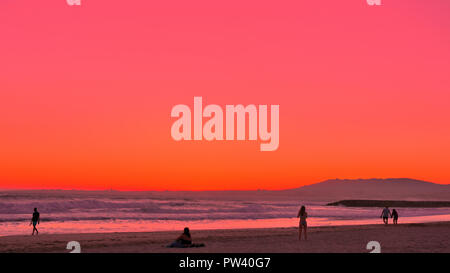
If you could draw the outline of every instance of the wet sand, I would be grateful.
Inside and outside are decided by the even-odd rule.
[[[280,253],[359,253],[370,252],[366,248],[368,241],[379,241],[382,253],[414,252],[450,252],[450,222],[437,222],[437,223],[382,225],[308,227],[308,241],[299,241],[297,228],[243,229],[217,230],[190,230],[194,243],[203,243],[207,246],[200,248],[168,248],[164,247],[182,232],[148,232],[69,234],[41,234],[37,236],[25,235],[0,237],[0,252],[42,252],[59,253],[70,252],[66,248],[68,241],[78,241],[81,246],[81,252],[107,252],[132,253],[145,252],[149,253],[176,252],[187,253],[198,252],[221,253],[240,253],[244,252],[253,253]]]

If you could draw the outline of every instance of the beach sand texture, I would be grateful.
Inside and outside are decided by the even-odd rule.
[[[194,243],[205,243],[207,247],[197,248],[166,248],[165,246],[174,240],[182,232],[147,232],[113,233],[67,234],[41,234],[37,236],[25,235],[0,237],[0,252],[48,252],[53,253],[70,252],[66,248],[68,241],[79,241],[82,253],[100,252],[123,253],[162,253],[166,252],[191,253],[197,252],[216,253],[309,253],[358,253],[371,252],[365,248],[369,241],[378,241],[381,246],[381,252],[387,253],[412,252],[421,252],[450,253],[450,222],[439,222],[437,223],[384,225],[310,227],[308,231],[308,241],[298,241],[298,232],[296,228],[251,229],[209,230],[190,230]]]

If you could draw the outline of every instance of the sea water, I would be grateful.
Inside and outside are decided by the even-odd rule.
[[[100,195],[60,194],[31,194],[0,192],[0,236],[11,235],[30,234],[33,227],[29,226],[33,210],[36,206],[41,216],[41,222],[38,228],[40,233],[87,233],[110,232],[140,232],[180,230],[187,226],[192,230],[211,229],[269,228],[278,227],[298,227],[297,213],[300,205],[305,205],[308,213],[308,226],[356,225],[367,224],[381,224],[381,208],[363,208],[332,206],[326,206],[326,202],[317,201],[279,200],[214,200],[187,198],[165,197],[163,193],[155,197],[147,197],[140,195],[112,195],[104,194]],[[413,223],[443,221],[450,221],[450,208],[396,208],[400,216],[399,223]]]

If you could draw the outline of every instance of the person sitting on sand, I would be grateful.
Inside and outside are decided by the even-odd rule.
[[[382,218],[385,225],[389,224],[388,223],[388,220],[392,215],[388,207],[386,206],[383,210],[381,215],[380,218]]]
[[[297,218],[300,218],[299,225],[299,240],[301,240],[302,229],[304,229],[304,239],[307,240],[307,223],[306,219],[308,215],[307,215],[306,211],[305,206],[301,206],[301,207],[298,213]]]
[[[37,212],[37,208],[34,208],[34,213],[33,211],[32,218],[30,224],[30,225],[33,224],[33,229],[32,234],[33,236],[35,231],[36,231],[36,235],[38,235],[38,231],[36,227],[40,222],[40,215],[38,211]]]
[[[398,218],[398,214],[396,210],[397,209],[393,209],[391,216],[393,219],[393,223],[396,224],[397,224]]]
[[[193,244],[189,228],[187,227],[185,227],[183,233],[171,244],[166,247],[170,247],[181,248],[194,247],[202,247],[205,245],[203,244]]]

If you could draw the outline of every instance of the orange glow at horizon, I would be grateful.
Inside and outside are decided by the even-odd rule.
[[[158,2],[140,0],[129,3],[101,0],[84,2],[78,7],[70,7],[63,1],[3,1],[0,5],[0,176],[0,189],[21,188],[146,190],[210,190],[287,189],[335,178],[373,178],[406,177],[450,185],[448,165],[450,158],[450,32],[450,1],[385,1],[381,7],[370,7],[363,1],[302,1],[286,0],[275,2],[233,0],[221,3],[203,0]],[[202,96],[205,104],[280,105],[280,141],[278,151],[260,152],[260,141],[174,141],[169,132],[174,119],[170,117],[171,108],[177,104],[188,104],[192,109],[194,96]]]

